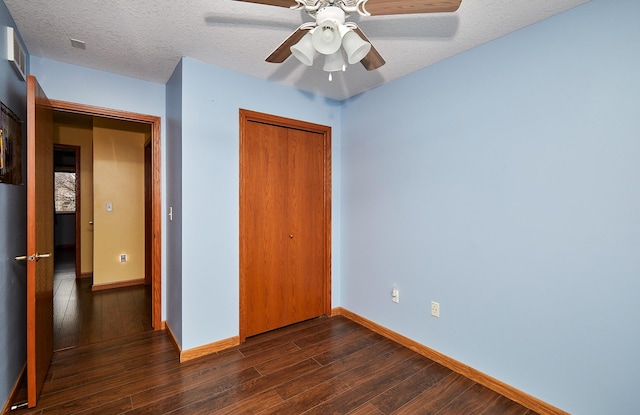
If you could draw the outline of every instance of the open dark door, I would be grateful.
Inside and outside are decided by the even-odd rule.
[[[27,81],[27,379],[28,407],[34,407],[44,382],[53,351],[53,278],[54,264],[53,251],[54,247],[53,206],[53,113],[50,103],[34,76],[28,76]]]

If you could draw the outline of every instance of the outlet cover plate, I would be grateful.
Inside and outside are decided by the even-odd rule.
[[[432,301],[431,302],[431,316],[439,318],[440,316],[440,305],[438,302]]]

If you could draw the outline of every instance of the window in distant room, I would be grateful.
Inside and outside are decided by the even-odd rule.
[[[56,213],[75,213],[76,207],[76,173],[72,172],[55,172],[54,176],[55,184],[54,183],[55,191],[55,209]]]

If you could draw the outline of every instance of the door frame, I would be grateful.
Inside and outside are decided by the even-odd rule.
[[[162,227],[161,198],[161,117],[136,113],[56,100],[50,100],[53,110],[124,121],[128,121],[151,125],[151,167],[152,171],[151,178],[152,199],[151,208],[151,222],[152,242],[151,251],[152,259],[151,263],[152,281],[152,326],[155,331],[164,329],[161,317],[162,309],[161,280],[162,239],[161,232]]]
[[[325,250],[324,266],[325,274],[324,278],[323,303],[324,315],[331,315],[331,292],[332,222],[331,218],[332,204],[332,164],[331,127],[284,117],[247,110],[240,108],[239,113],[240,126],[239,131],[240,135],[239,140],[239,182],[240,218],[244,217],[246,206],[242,201],[244,191],[243,180],[243,170],[247,167],[242,157],[246,138],[246,127],[249,122],[254,122],[272,125],[290,129],[294,129],[311,132],[323,135],[324,139],[324,196]],[[243,265],[240,257],[239,275],[239,342],[245,342],[247,335],[247,318],[246,293],[248,289]],[[241,253],[244,241],[242,220],[239,226],[239,248]]]
[[[145,245],[144,250],[145,266],[144,279],[146,285],[152,284],[152,269],[151,265],[153,260],[152,251],[153,242],[152,221],[152,203],[153,199],[152,194],[152,167],[151,162],[153,145],[150,138],[144,145],[144,217],[145,229],[144,233]]]

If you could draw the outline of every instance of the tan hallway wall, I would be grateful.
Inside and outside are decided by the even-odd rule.
[[[132,129],[132,124],[115,120],[94,118],[93,139],[94,197],[94,246],[99,247],[94,254],[94,286],[106,285],[143,280],[144,274],[144,144],[149,135]],[[128,260],[124,263],[120,262],[120,254],[126,254]],[[111,203],[112,211],[107,211],[107,203]]]

